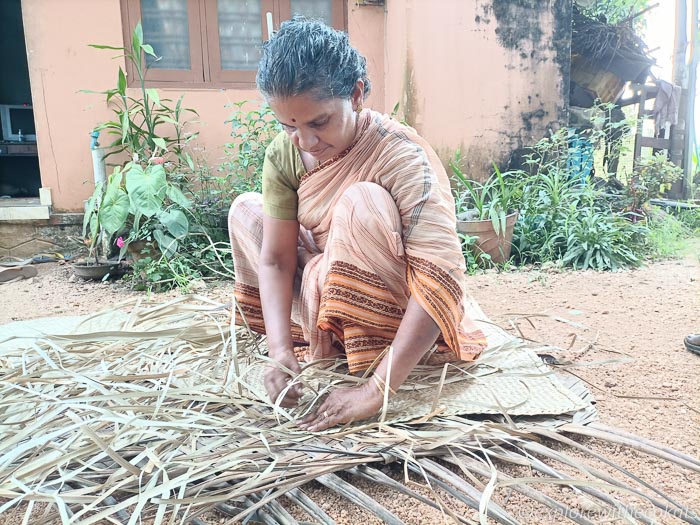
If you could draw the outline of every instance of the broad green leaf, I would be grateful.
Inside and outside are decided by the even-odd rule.
[[[175,125],[181,125],[179,122],[172,118],[166,115],[161,115],[160,117],[162,121]]]
[[[491,220],[492,226],[497,236],[500,236],[501,232],[501,225],[498,214],[494,213],[493,215],[492,213]]]
[[[129,117],[128,113],[123,113],[121,116],[121,127],[122,143],[126,142],[126,140],[128,133],[130,123],[129,122]]]
[[[100,225],[110,236],[124,228],[129,212],[130,202],[127,194],[119,185],[110,185],[107,190],[99,213],[100,217]]]
[[[112,90],[97,91],[93,90],[82,89],[77,92],[81,93],[92,94],[97,94],[104,95],[109,94]]]
[[[170,185],[167,189],[167,197],[173,202],[186,209],[190,207],[191,203],[189,199],[184,195],[180,189],[175,186]]]
[[[105,129],[117,129],[121,130],[121,123],[119,122],[113,121],[109,121],[95,127],[93,131],[101,131]]]
[[[132,164],[126,175],[126,188],[132,204],[132,208],[135,212],[139,212],[147,217],[151,217],[158,213],[162,208],[166,192],[166,188],[167,184],[165,171],[162,165],[149,165],[145,171],[140,165]]]
[[[152,88],[148,88],[145,90],[148,97],[153,100],[157,107],[161,105],[159,95],[156,89]]]
[[[141,48],[145,53],[154,57],[154,58],[158,58],[153,49],[151,45],[147,44],[143,44],[142,43]]]
[[[185,153],[185,158],[189,168],[192,170],[196,169],[195,168],[193,160],[189,154],[190,153]]]
[[[136,55],[140,55],[143,42],[143,32],[140,20],[136,25],[136,26],[132,35],[132,52]]]
[[[121,187],[123,178],[123,173],[119,167],[116,167],[113,172],[109,178],[107,191],[111,186]]]
[[[125,96],[126,94],[127,81],[126,76],[122,68],[120,67],[119,66],[118,81],[118,91],[120,95]]]
[[[167,150],[167,145],[164,139],[160,137],[155,137],[154,136],[153,141],[160,149]]]
[[[178,238],[185,236],[189,231],[189,223],[187,218],[183,212],[179,210],[169,210],[163,212],[158,215],[159,220],[173,237]]]
[[[130,206],[130,213],[134,214],[132,229],[133,232],[138,232],[140,227],[140,223],[142,216],[142,215],[139,211],[135,211]]]
[[[98,214],[93,214],[90,219],[89,223],[90,235],[90,246],[93,247],[97,244],[98,236],[97,234],[99,226],[98,218]]]
[[[103,182],[98,182],[93,193],[88,199],[85,206],[85,212],[83,222],[82,236],[85,238],[87,234],[88,225],[91,225],[90,231],[92,232],[96,231],[92,227],[92,220],[97,211],[97,205],[102,196],[103,188]]]
[[[176,253],[178,248],[178,244],[177,240],[159,230],[154,230],[153,234],[154,238],[158,244],[158,246],[162,253],[167,257],[172,257]]]

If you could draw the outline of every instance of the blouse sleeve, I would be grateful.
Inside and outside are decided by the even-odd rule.
[[[263,166],[262,177],[263,209],[264,213],[271,217],[284,220],[297,220],[298,199],[297,195],[298,183],[292,158],[293,151],[289,150],[291,146],[285,132],[281,132],[267,147]]]

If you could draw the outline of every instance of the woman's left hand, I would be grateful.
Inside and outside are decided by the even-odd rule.
[[[353,422],[369,418],[377,414],[382,406],[383,402],[383,397],[372,381],[367,381],[361,385],[350,388],[340,388],[333,390],[330,394],[314,413],[308,415],[298,424],[302,429],[314,432],[323,430],[341,424]]]

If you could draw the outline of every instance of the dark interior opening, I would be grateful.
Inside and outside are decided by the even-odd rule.
[[[38,198],[41,185],[36,139],[35,124],[32,104],[28,65],[21,9],[21,0],[1,0],[0,5],[0,49],[5,50],[0,65],[0,198]]]

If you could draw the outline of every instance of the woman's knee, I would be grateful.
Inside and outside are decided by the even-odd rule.
[[[233,224],[245,224],[251,221],[251,218],[258,217],[262,218],[262,195],[254,192],[248,192],[239,195],[235,198],[229,210],[228,219],[229,232],[234,231]]]
[[[350,225],[362,225],[369,228],[378,222],[396,230],[400,229],[400,215],[396,203],[388,191],[378,184],[370,182],[359,182],[350,186],[343,194],[338,204],[336,213],[346,215],[351,218]]]

